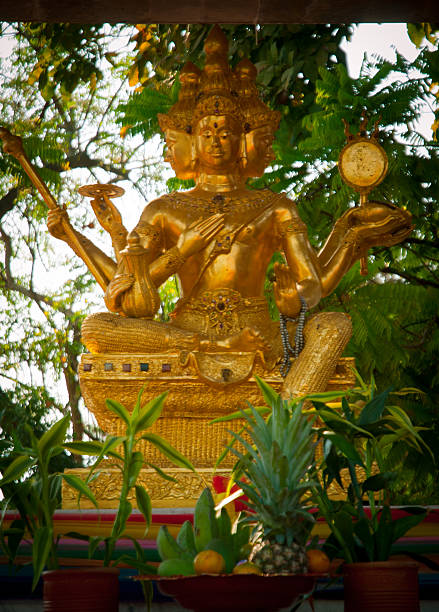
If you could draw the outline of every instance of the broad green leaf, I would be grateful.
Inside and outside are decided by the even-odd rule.
[[[107,399],[105,402],[107,409],[114,413],[120,418],[128,425],[130,425],[131,421],[130,415],[127,409],[121,404],[115,400],[111,399]]]
[[[418,514],[399,518],[393,521],[393,542],[395,542],[402,537],[406,535],[409,530],[415,527],[423,521],[426,515],[426,511],[422,514]]]
[[[36,529],[33,535],[32,555],[33,573],[34,573],[32,585],[32,590],[34,590],[48,559],[52,545],[53,534],[52,529],[47,526],[43,526]]]
[[[138,508],[141,512],[145,519],[146,527],[144,533],[144,537],[148,531],[151,524],[152,518],[152,506],[150,497],[148,493],[143,486],[135,485],[136,500]]]
[[[12,461],[3,472],[3,477],[0,482],[0,486],[2,486],[13,481],[17,480],[28,470],[34,465],[35,465],[37,460],[31,457],[22,455],[24,456],[19,456]]]
[[[38,443],[38,450],[41,460],[45,462],[49,460],[49,451],[54,447],[62,445],[63,444],[70,421],[70,417],[67,415],[57,422],[47,431],[43,434]]]
[[[326,434],[325,437],[331,440],[335,447],[343,454],[352,462],[361,466],[364,467],[363,461],[361,457],[352,443],[342,436],[337,434]]]
[[[134,435],[147,429],[152,426],[155,421],[160,417],[164,403],[168,394],[168,390],[146,404],[146,406],[141,409],[137,418],[133,420]]]
[[[180,467],[188,469],[194,472],[197,472],[191,462],[187,459],[177,450],[173,447],[165,440],[161,437],[156,434],[150,433],[148,434],[144,434],[141,438],[150,442],[154,445],[169,459],[176,465]]]
[[[321,417],[323,421],[329,425],[330,423],[335,421],[344,425],[346,428],[351,429],[360,433],[367,437],[371,437],[370,432],[360,427],[351,421],[345,418],[341,415],[333,411],[329,411],[325,405],[325,408],[318,410],[318,416]]]
[[[371,424],[377,422],[382,416],[385,406],[386,401],[391,390],[391,387],[385,391],[368,402],[364,407],[359,417],[358,421],[358,425],[362,426]]]
[[[363,493],[370,491],[379,491],[388,487],[390,480],[393,480],[394,475],[391,473],[380,473],[372,476],[368,478],[362,483],[362,487]]]
[[[98,509],[98,504],[96,499],[93,493],[86,483],[82,479],[75,475],[71,474],[66,474],[62,473],[61,476],[69,486],[75,489],[80,494],[78,497],[78,503],[79,505],[80,495],[86,496],[93,504]]]

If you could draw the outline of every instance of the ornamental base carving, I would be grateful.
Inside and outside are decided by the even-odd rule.
[[[212,480],[214,475],[230,477],[231,470],[218,470],[214,473],[213,469],[199,469],[197,475],[189,470],[178,468],[167,469],[167,473],[175,478],[177,482],[170,482],[161,478],[153,469],[142,469],[139,474],[137,484],[143,485],[150,495],[153,508],[193,508],[202,490],[207,486],[212,486]],[[89,484],[97,500],[100,509],[117,509],[122,481],[120,471],[110,467],[104,467],[96,480]],[[62,508],[71,510],[78,509],[78,493],[63,481],[62,496]],[[66,470],[67,474],[75,474],[85,480],[89,470],[85,468]],[[80,509],[94,509],[93,504],[87,499],[82,496],[79,505]],[[133,508],[137,508],[135,494],[129,498]]]
[[[95,416],[99,425],[107,434],[124,435],[124,424],[106,408],[105,400],[109,398],[119,401],[131,412],[141,387],[145,387],[143,398],[145,402],[168,390],[168,394],[162,414],[150,430],[160,435],[192,462],[199,474],[178,470],[147,440],[137,447],[144,455],[147,461],[160,467],[178,479],[177,485],[165,481],[152,470],[141,471],[140,481],[150,493],[154,507],[192,507],[204,487],[211,484],[215,464],[231,438],[229,430],[239,431],[243,424],[241,420],[211,424],[212,420],[247,407],[247,401],[256,406],[264,403],[255,379],[255,374],[267,381],[277,391],[281,390],[283,379],[278,373],[268,370],[256,355],[244,353],[214,354],[210,356],[191,354],[185,357],[181,354],[171,353],[161,355],[83,354],[79,370],[81,390],[87,407]],[[117,506],[120,479],[118,470],[105,468],[95,483],[95,493],[101,508],[113,508]],[[350,389],[356,381],[353,372],[354,358],[341,358],[336,365],[327,389],[334,390]],[[77,508],[76,494],[64,486],[62,507],[66,509]],[[228,475],[235,462],[235,456],[229,453],[217,474]],[[81,505],[88,508],[87,501],[81,500]]]

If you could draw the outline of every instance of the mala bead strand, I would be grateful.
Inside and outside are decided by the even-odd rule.
[[[304,338],[303,333],[306,313],[308,309],[306,302],[300,294],[301,308],[298,318],[293,318],[283,314],[280,314],[280,331],[283,350],[283,359],[280,368],[280,373],[283,378],[286,377],[291,367],[291,358],[297,358],[304,347]],[[297,322],[294,348],[291,346],[287,326],[287,322]]]

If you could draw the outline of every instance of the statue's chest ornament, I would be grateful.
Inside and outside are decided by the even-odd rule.
[[[217,238],[213,249],[210,256],[217,256],[221,254],[229,254],[233,244],[232,237],[228,230],[227,232],[221,232]]]

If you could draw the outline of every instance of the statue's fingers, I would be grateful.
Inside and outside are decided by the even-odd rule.
[[[289,286],[293,283],[290,274],[289,267],[285,264],[279,262],[275,262],[275,269],[274,267],[276,278],[280,285],[285,286]]]
[[[192,229],[196,228],[199,224],[203,222],[202,217],[200,217],[194,221],[189,225],[187,229]]]
[[[224,223],[224,215],[220,214],[216,214],[210,217],[209,217],[198,224],[197,228],[199,231],[203,231],[208,230],[212,227],[214,227]]]
[[[202,234],[203,237],[206,242],[208,242],[214,238],[224,227],[224,223],[214,228],[212,228],[208,231]]]
[[[114,219],[121,222],[121,216],[119,211],[112,201],[109,198],[104,192],[102,195],[105,202],[105,203],[110,210]]]

